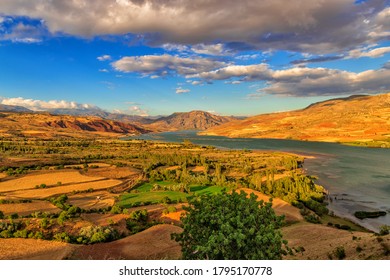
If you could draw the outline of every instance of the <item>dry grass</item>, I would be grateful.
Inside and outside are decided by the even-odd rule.
[[[181,256],[181,248],[179,244],[171,239],[171,233],[178,233],[182,231],[182,229],[176,226],[170,225],[156,225],[144,231],[117,241],[108,243],[77,247],[72,257],[76,259],[96,259],[100,260],[111,259],[134,259],[138,260],[145,259],[179,259]]]
[[[98,191],[100,192],[86,193],[78,194],[69,196],[69,198],[68,202],[72,205],[79,207],[86,210],[94,208],[98,209],[99,208],[104,208],[109,206],[113,206],[115,202],[115,198],[119,196],[110,193],[106,191]]]
[[[41,199],[50,197],[56,195],[73,193],[71,192],[76,191],[84,191],[90,189],[98,190],[105,189],[112,187],[121,183],[122,182],[118,180],[109,179],[103,180],[84,183],[61,186],[51,188],[43,189],[38,189],[18,191],[13,192],[7,194],[16,198],[24,198]]]
[[[75,183],[95,181],[98,180],[103,179],[103,177],[91,177],[82,175],[77,171],[58,171],[60,172],[52,171],[49,172],[39,172],[39,174],[35,173],[35,172],[22,177],[1,182],[0,183],[0,192],[5,192],[21,190],[26,189],[34,189],[36,185],[45,184],[48,186],[58,185],[56,184],[60,181],[62,185]]]
[[[118,179],[127,178],[131,176],[138,175],[142,172],[141,171],[137,169],[129,167],[116,167],[112,166],[114,167],[109,167],[94,169],[89,169],[87,173],[87,175],[92,176],[96,176],[114,179]]]
[[[322,225],[311,224],[304,222],[303,222],[282,228],[283,236],[287,241],[290,247],[302,247],[306,250],[293,256],[288,256],[289,259],[329,259],[330,257],[333,259],[337,259],[334,253],[335,249],[342,246],[345,250],[346,255],[346,259],[390,259],[390,255],[385,255],[384,247],[390,248],[390,236],[379,237],[383,239],[380,243],[372,233],[356,232],[350,232],[329,227]]]
[[[272,205],[272,207],[277,215],[285,215],[285,221],[288,222],[292,222],[303,221],[304,219],[300,213],[299,209],[282,200],[279,198],[273,198]],[[237,191],[243,190],[248,194],[253,193],[258,197],[257,201],[262,200],[266,202],[268,202],[270,198],[270,196],[263,194],[263,193],[246,188],[242,188]]]
[[[70,244],[59,242],[30,239],[11,238],[13,239],[0,239],[0,259],[5,260],[60,260],[66,258],[71,252],[75,246]]]
[[[45,201],[34,201],[30,203],[7,204],[0,204],[0,211],[2,211],[5,215],[9,215],[15,213],[16,213],[20,216],[25,216],[35,212],[40,212],[57,213],[61,211],[61,210],[50,203],[51,202]]]
[[[105,214],[93,213],[89,213],[87,214],[85,213],[81,215],[81,218],[85,221],[95,225],[102,226],[106,226],[110,225],[111,222],[115,223],[119,223],[122,220],[129,218],[129,215],[123,214]]]

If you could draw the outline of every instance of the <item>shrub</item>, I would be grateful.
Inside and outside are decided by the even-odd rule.
[[[146,209],[141,209],[143,210],[137,210],[130,213],[130,219],[136,222],[143,222],[143,223],[147,222],[148,217],[148,213]]]
[[[334,252],[335,257],[340,260],[345,259],[346,255],[345,250],[343,246],[340,246],[336,248]]]

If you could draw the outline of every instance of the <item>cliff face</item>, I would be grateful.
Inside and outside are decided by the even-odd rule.
[[[346,98],[334,99],[316,103],[309,106],[305,109],[287,112],[260,115],[248,118],[241,121],[235,121],[216,127],[211,128],[204,132],[199,133],[205,135],[219,135],[231,137],[264,138],[272,138],[338,142],[379,140],[390,139],[390,93],[373,96],[353,96]]]

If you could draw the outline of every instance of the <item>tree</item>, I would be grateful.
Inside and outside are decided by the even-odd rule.
[[[287,245],[287,241],[283,240],[279,229],[284,218],[276,216],[274,211],[271,207],[273,202],[264,203],[262,200],[257,202],[257,196],[252,193],[249,197],[242,190],[240,194],[234,192],[230,194],[224,193],[200,197],[191,201],[189,207],[185,207],[187,214],[181,219],[183,224],[183,232],[179,234],[172,234],[172,238],[176,240],[182,247],[183,259],[238,259],[242,260],[253,259],[280,259],[285,252],[283,248],[283,243]]]

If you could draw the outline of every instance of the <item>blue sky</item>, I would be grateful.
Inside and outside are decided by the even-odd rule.
[[[185,1],[173,0],[166,2],[147,0],[45,1],[3,0],[0,4],[0,103],[23,106],[36,110],[51,108],[87,108],[96,106],[108,111],[142,115],[162,115],[198,109],[225,115],[251,115],[302,108],[316,101],[356,94],[376,94],[390,92],[390,0],[356,1],[351,0],[299,1],[266,0],[262,1]]]

